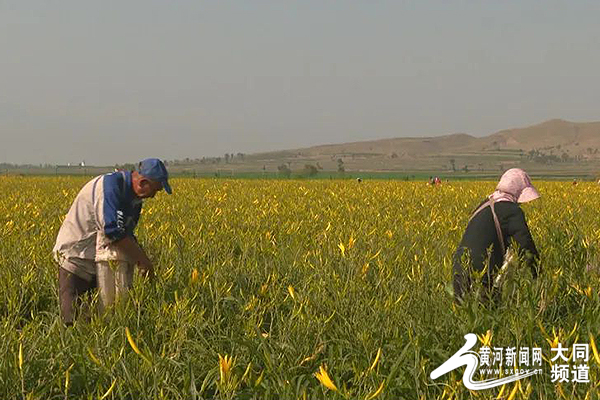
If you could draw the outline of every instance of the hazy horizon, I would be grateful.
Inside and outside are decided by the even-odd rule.
[[[530,1],[481,2],[433,1],[415,3],[391,1],[360,2],[276,1],[235,2],[175,1],[109,1],[88,3],[66,0],[59,3],[0,1],[0,140],[0,162],[64,164],[82,161],[96,165],[111,165],[154,156],[169,160],[307,147],[315,145],[408,136],[436,136],[460,132],[482,137],[503,129],[526,126],[557,118],[578,122],[599,121],[600,55],[596,50],[600,32],[597,22],[600,3],[592,1],[549,1],[542,3]]]

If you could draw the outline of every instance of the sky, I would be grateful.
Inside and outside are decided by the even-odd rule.
[[[259,1],[109,0],[0,0],[0,162],[65,164],[85,160],[88,165],[113,165],[156,156],[167,160],[305,147],[313,145],[406,136],[433,136],[461,132],[477,136],[488,135],[502,129],[532,125],[555,118],[581,122],[600,120],[600,1],[519,0],[473,1],[433,0],[410,1],[346,0]]]

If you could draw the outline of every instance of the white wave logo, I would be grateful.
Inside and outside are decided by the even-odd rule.
[[[434,380],[447,373],[463,366],[466,366],[463,376],[463,383],[465,387],[471,390],[482,390],[491,388],[509,383],[534,375],[535,371],[525,372],[527,373],[517,374],[497,379],[488,379],[481,381],[474,381],[473,378],[479,366],[479,356],[476,352],[470,351],[477,342],[477,338],[475,334],[470,333],[463,336],[466,340],[466,344],[450,358],[444,363],[432,372],[429,377]]]

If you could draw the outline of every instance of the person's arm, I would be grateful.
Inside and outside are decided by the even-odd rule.
[[[112,243],[131,260],[136,263],[141,273],[145,276],[152,278],[154,277],[153,265],[149,258],[145,252],[133,237],[129,236],[126,236]]]
[[[519,258],[525,261],[527,265],[531,268],[532,276],[536,279],[540,271],[539,268],[539,254],[532,237],[523,212],[518,206],[515,211],[511,213],[508,219],[508,229],[507,234],[516,242],[519,247]]]
[[[153,265],[149,258],[133,236],[133,232],[128,233],[125,224],[125,214],[126,208],[122,201],[122,192],[121,194],[122,183],[120,180],[120,174],[111,174],[104,177],[103,186],[103,198],[99,201],[97,213],[101,216],[99,223],[99,228],[112,244],[130,260],[138,265],[138,267],[143,274],[153,278]],[[134,217],[139,218],[140,207]]]

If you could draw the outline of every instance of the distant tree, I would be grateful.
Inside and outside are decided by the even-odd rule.
[[[338,172],[343,173],[345,172],[344,162],[343,162],[342,158],[338,158],[337,161],[337,168]]]
[[[225,163],[229,163],[230,157],[231,156],[227,153],[225,153],[224,157]]]
[[[464,168],[463,166],[463,171],[466,173],[470,172],[469,171],[468,165],[465,164]]]
[[[304,169],[304,175],[305,175],[309,177],[313,177],[318,174],[318,169],[315,165],[309,164],[305,164]]]
[[[455,159],[451,159],[449,160],[451,167],[452,171],[455,172],[456,170],[456,163]]]
[[[396,152],[394,152],[391,154],[391,158],[393,159],[398,158],[398,156]]]
[[[289,178],[290,177],[292,172],[289,166],[285,164],[282,164],[277,167],[279,175],[285,177],[285,178]]]
[[[123,164],[115,164],[115,169],[128,171],[132,171],[136,169],[136,165],[135,165],[131,163],[125,163]]]

